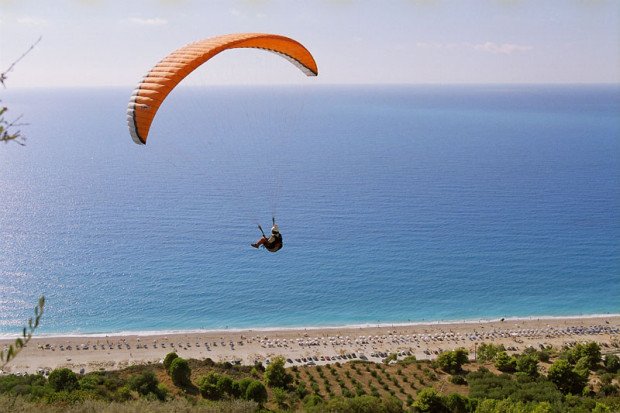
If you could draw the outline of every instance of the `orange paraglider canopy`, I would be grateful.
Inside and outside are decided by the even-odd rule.
[[[257,48],[273,52],[285,58],[294,64],[308,76],[315,76],[319,73],[315,60],[308,50],[299,42],[284,36],[260,33],[241,33],[218,36],[189,44],[171,53],[154,66],[142,80],[134,91],[128,105],[127,118],[130,133],[134,141],[138,144],[146,144],[150,127],[159,108],[166,97],[181,81],[193,71],[214,56],[223,51],[236,48]]]

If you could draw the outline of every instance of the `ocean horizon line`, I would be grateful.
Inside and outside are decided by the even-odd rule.
[[[113,332],[77,332],[55,333],[57,332],[35,334],[32,338],[95,337],[119,337],[134,336],[143,337],[169,335],[227,333],[296,331],[307,330],[311,331],[322,330],[379,328],[429,326],[435,326],[461,324],[487,324],[497,322],[513,322],[517,321],[546,320],[554,321],[563,320],[598,319],[620,317],[620,313],[611,313],[607,314],[597,313],[598,314],[565,315],[561,316],[543,315],[522,316],[491,318],[457,319],[453,320],[425,320],[419,321],[348,324],[336,325],[277,326],[257,327],[231,328],[197,329],[143,330],[129,330]],[[0,333],[0,340],[15,338],[16,334]]]
[[[523,82],[519,83],[503,83],[500,82],[496,83],[323,83],[315,85],[308,85],[293,83],[259,83],[250,85],[246,83],[199,84],[181,84],[178,88],[185,89],[199,88],[198,89],[237,87],[253,88],[276,87],[295,87],[307,89],[314,88],[343,87],[427,87],[437,88],[464,87],[496,87],[500,86],[513,87],[604,87],[620,88],[620,83],[606,82],[556,83],[527,83]],[[126,90],[129,94],[135,87],[135,85],[92,85],[70,86],[66,85],[46,86],[37,85],[33,86],[17,85],[19,86],[12,86],[10,90],[14,91],[27,90],[86,90],[90,89],[97,90],[108,90],[112,89],[121,90]]]

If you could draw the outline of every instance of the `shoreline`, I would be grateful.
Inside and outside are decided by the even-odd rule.
[[[511,317],[463,319],[447,320],[429,320],[400,322],[371,323],[328,325],[280,326],[262,327],[247,327],[200,329],[156,330],[132,330],[113,332],[65,332],[37,333],[32,338],[62,338],[117,337],[134,336],[143,337],[165,335],[198,334],[256,332],[265,332],[331,330],[335,329],[396,328],[423,326],[438,326],[458,324],[460,325],[523,321],[566,320],[620,318],[620,313],[611,313],[607,314],[574,315],[560,316],[517,316]],[[0,333],[0,345],[6,340],[10,340],[21,336],[18,334]],[[22,330],[20,326],[16,331]]]
[[[310,363],[323,364],[356,360],[367,360],[379,362],[390,353],[398,353],[400,358],[413,354],[417,359],[432,359],[442,352],[462,347],[468,350],[471,358],[475,358],[477,346],[482,343],[503,344],[510,354],[519,353],[528,347],[550,346],[559,347],[580,342],[595,341],[601,345],[603,353],[620,353],[620,315],[532,318],[509,318],[493,320],[470,320],[466,322],[433,322],[409,324],[392,324],[380,326],[352,326],[301,328],[216,330],[203,331],[159,332],[153,334],[122,333],[114,334],[43,336],[35,335],[19,355],[4,368],[5,373],[35,373],[65,366],[77,372],[120,369],[134,365],[159,364],[168,352],[175,351],[179,356],[189,359],[211,359],[217,362],[225,361],[248,365],[258,362],[267,363],[272,357],[281,356],[287,359],[286,367]],[[13,343],[15,338],[0,338],[0,350]]]

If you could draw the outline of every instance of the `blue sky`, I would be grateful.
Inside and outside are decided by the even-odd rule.
[[[41,35],[42,40],[9,76],[8,86],[133,86],[163,56],[189,42],[221,34],[237,32],[266,32],[286,35],[302,42],[316,57],[320,73],[317,83],[409,83],[413,84],[460,83],[620,83],[620,0],[588,0],[386,0],[382,1],[326,0],[241,0],[219,1],[179,0],[0,0],[0,70],[4,70]],[[260,76],[253,75],[257,83],[290,83],[300,75],[273,55],[256,57],[260,52],[231,51],[216,57],[209,69],[188,78],[185,84],[200,83],[203,75],[214,83],[233,83],[247,71],[255,74],[258,60]],[[229,69],[234,66],[236,75],[231,76]]]

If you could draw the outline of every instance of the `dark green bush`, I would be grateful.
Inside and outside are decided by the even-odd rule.
[[[467,381],[464,376],[460,375],[454,375],[450,377],[450,382],[457,385],[466,385],[467,383]]]
[[[57,392],[66,391],[70,392],[79,388],[79,384],[77,376],[74,372],[67,368],[61,368],[53,370],[50,374],[48,381],[51,387]]]
[[[254,401],[261,405],[267,401],[268,396],[267,391],[264,385],[259,381],[254,380],[248,385],[245,396],[245,399]]]
[[[191,374],[191,369],[187,361],[181,357],[177,357],[172,360],[169,371],[172,380],[174,384],[180,387],[185,386],[191,384],[190,378]]]
[[[179,357],[176,352],[171,352],[166,355],[163,361],[163,365],[166,372],[169,372],[171,364],[173,360]]]
[[[156,377],[153,371],[148,370],[136,376],[131,377],[128,384],[129,388],[137,392],[143,396],[154,395],[157,399],[161,400],[165,400],[165,393],[161,393],[159,386],[159,382]]]

